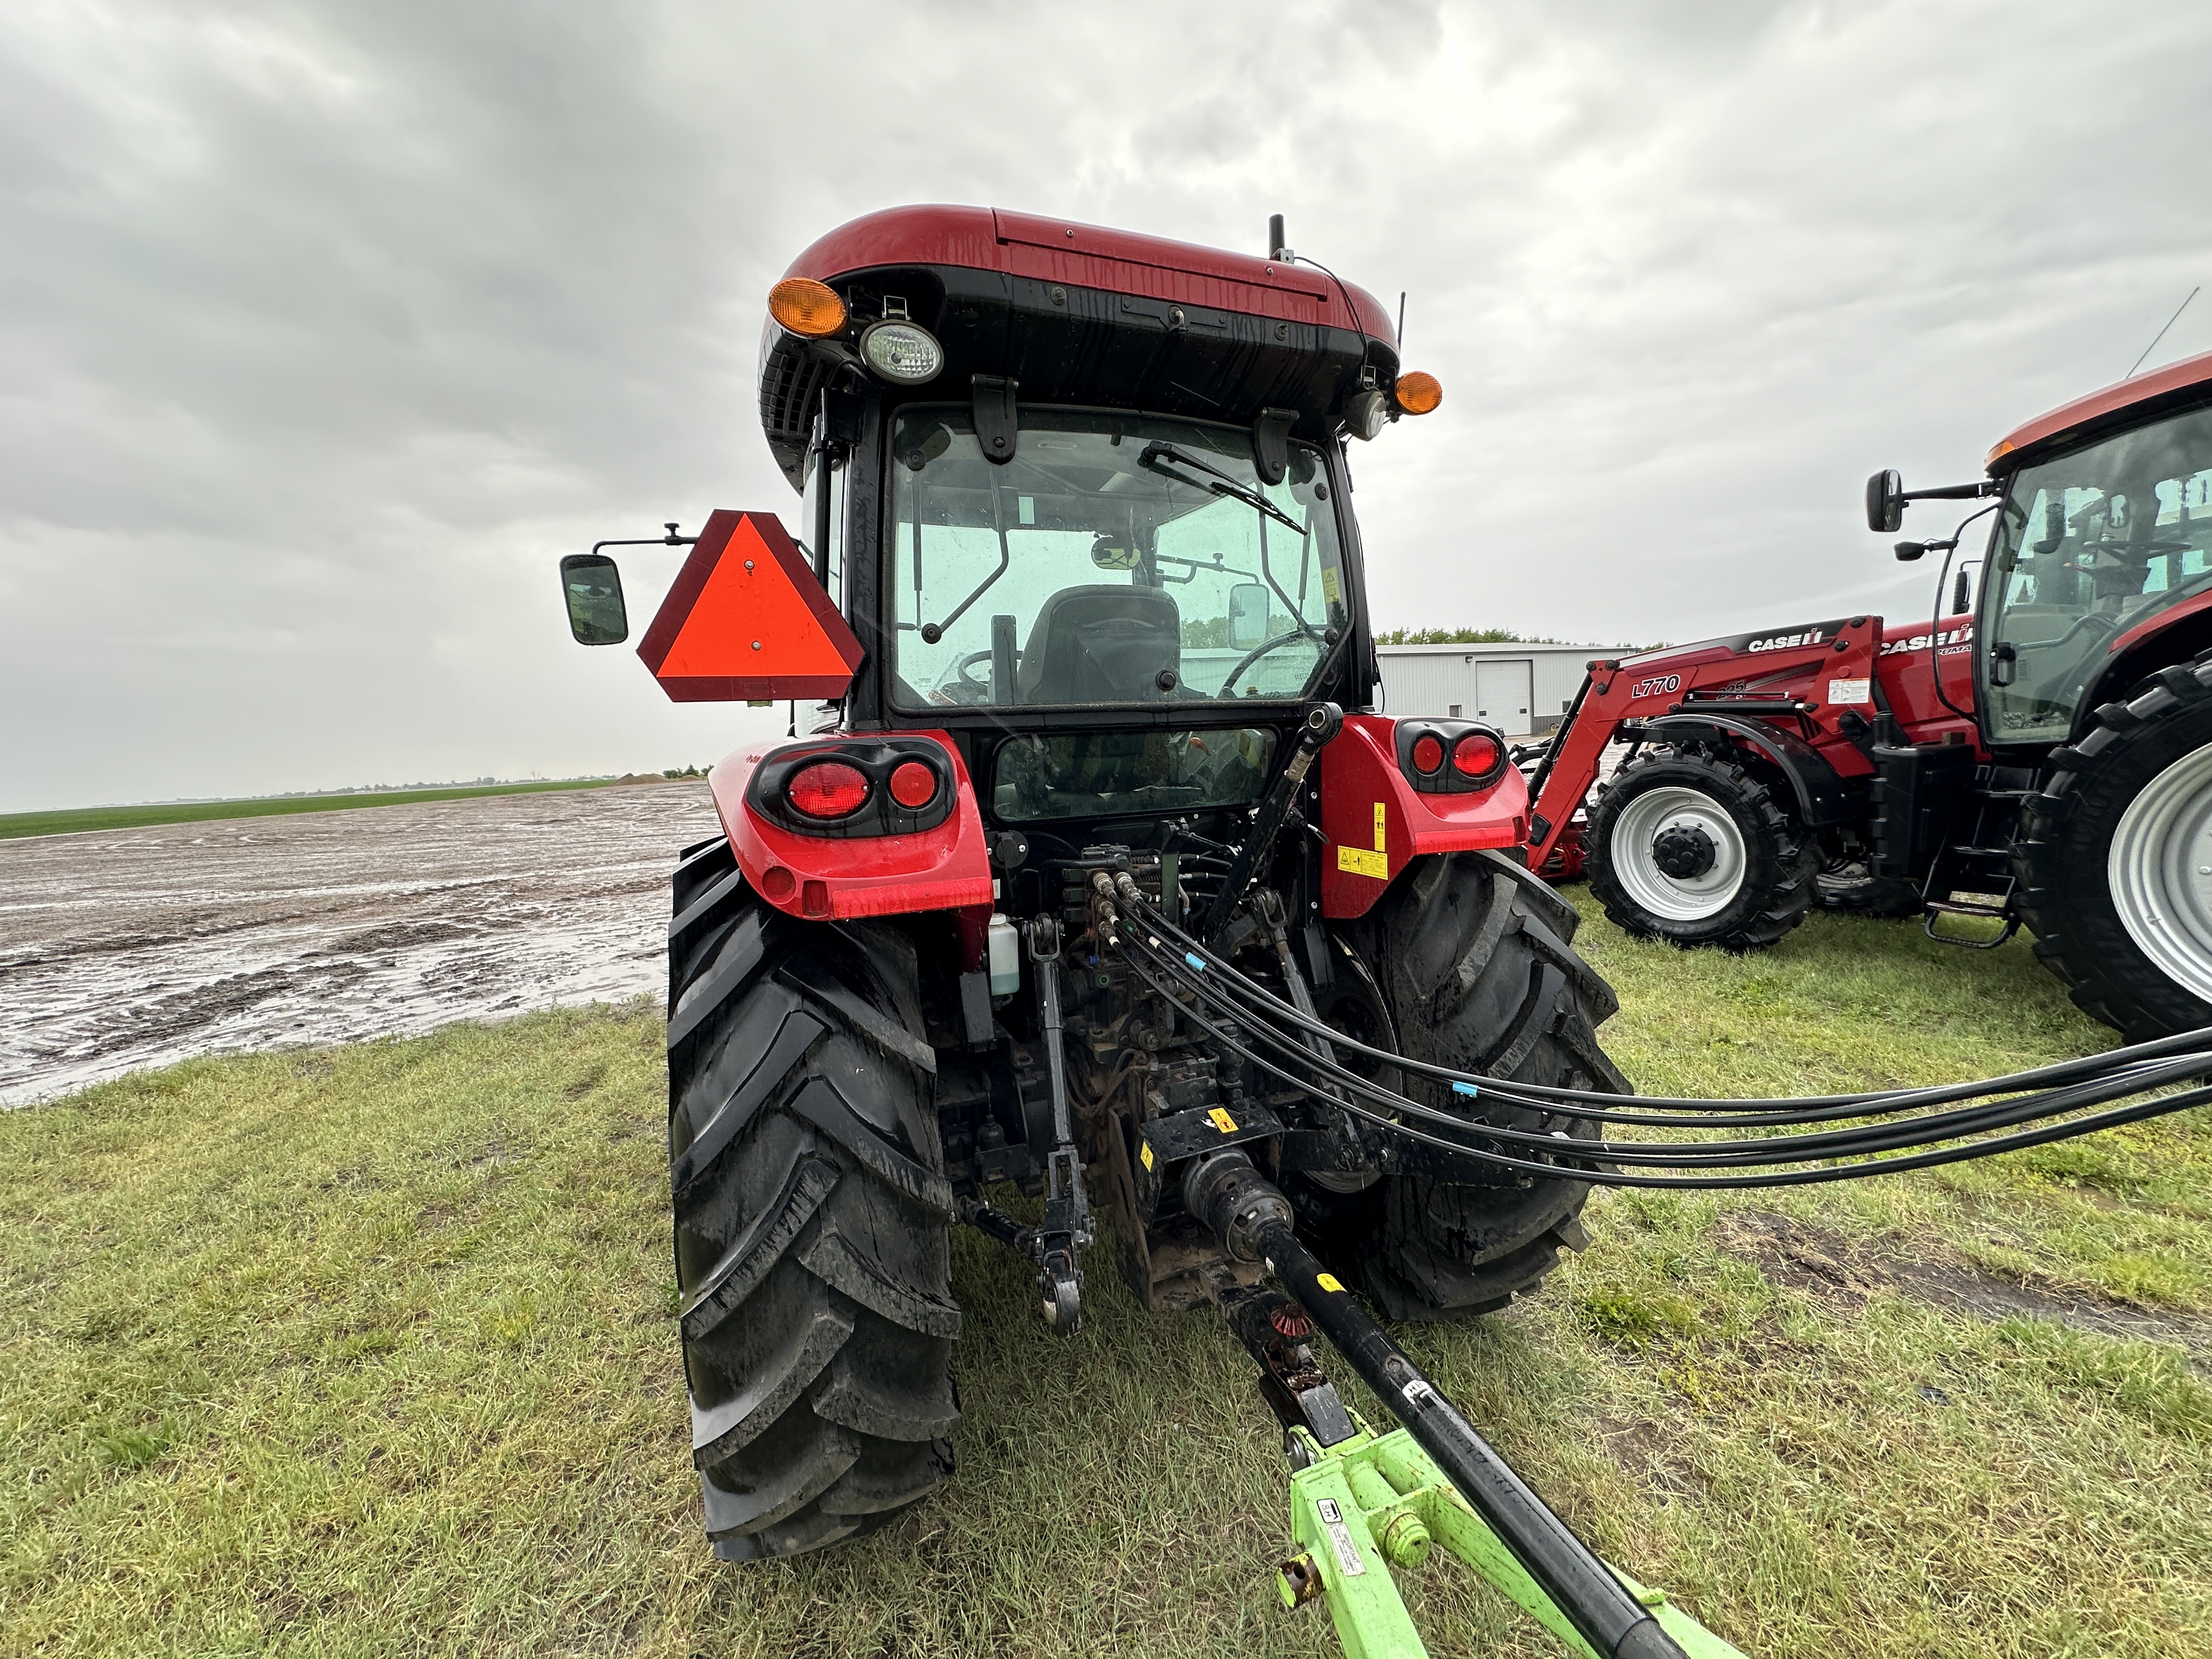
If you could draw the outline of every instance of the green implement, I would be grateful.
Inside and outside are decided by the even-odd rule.
[[[1595,1659],[1600,1656],[1403,1428],[1378,1437],[1364,1420],[1347,1412],[1355,1433],[1326,1448],[1304,1425],[1289,1428],[1285,1443],[1295,1468],[1291,1484],[1291,1534],[1300,1553],[1279,1568],[1278,1589],[1286,1608],[1324,1598],[1340,1643],[1349,1659],[1425,1659],[1426,1651],[1391,1577],[1391,1567],[1418,1569],[1438,1544],[1525,1609],[1574,1653]],[[1745,1659],[1739,1650],[1671,1603],[1664,1591],[1646,1587],[1615,1568],[1615,1573],[1691,1659]]]

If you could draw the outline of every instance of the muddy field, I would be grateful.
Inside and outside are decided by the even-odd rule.
[[[213,1051],[332,1042],[419,1031],[459,1018],[495,1018],[553,1004],[618,999],[663,990],[667,875],[676,850],[716,830],[704,785],[684,784],[500,797],[0,842],[0,1105],[19,1106],[128,1071]]]

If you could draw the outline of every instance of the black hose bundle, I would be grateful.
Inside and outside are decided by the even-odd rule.
[[[1978,1082],[1793,1099],[1711,1100],[1634,1097],[1491,1079],[1410,1060],[1359,1042],[1326,1025],[1250,980],[1126,885],[1118,893],[1130,921],[1114,941],[1133,971],[1220,1046],[1271,1076],[1384,1133],[1518,1174],[1625,1187],[1710,1188],[1811,1184],[1925,1168],[2048,1143],[2212,1103],[2212,1086],[2153,1094],[2212,1074],[2212,1028]],[[1670,1141],[1571,1137],[1565,1128],[1523,1130],[1480,1119],[1483,1102],[1580,1122],[1711,1131],[1838,1125],[1797,1134]],[[1468,1103],[1468,1115],[1442,1110],[1378,1085],[1326,1056],[1340,1050],[1434,1080]],[[1696,1174],[1638,1174],[1654,1169]]]

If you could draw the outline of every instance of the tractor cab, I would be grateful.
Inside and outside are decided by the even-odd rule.
[[[1092,227],[979,209],[916,207],[878,213],[834,231],[798,257],[772,296],[761,375],[761,412],[772,452],[804,495],[799,536],[866,655],[840,711],[846,730],[942,730],[958,745],[991,827],[1042,826],[1057,850],[1153,834],[1105,820],[1239,811],[1254,803],[1311,702],[1367,706],[1374,683],[1344,440],[1373,438],[1395,417],[1434,407],[1427,376],[1400,377],[1394,327],[1373,297],[1296,261],[1272,235],[1269,258],[1243,256]]]
[[[2132,647],[2212,607],[2212,402],[2197,383],[2195,404],[2149,414],[2131,404],[2136,423],[2058,433],[2000,448],[1991,463],[2004,488],[1990,546],[1980,669],[1984,731],[1991,747],[2063,742],[2075,733],[2085,710],[2125,691]],[[2212,615],[2193,630],[2212,643]],[[2212,380],[2212,362],[2197,371]]]
[[[1975,690],[1984,742],[2014,762],[2033,764],[2041,751],[2082,733],[2094,710],[2156,668],[2212,644],[2212,353],[2077,399],[2021,426],[1990,450],[1985,482],[1905,492],[1894,472],[1877,473],[1867,484],[1868,524],[1876,532],[1898,530],[1905,506],[1916,500],[1997,497],[1969,517],[1991,516],[1976,625]],[[1948,539],[1897,544],[1900,560],[1955,549],[1964,525]]]

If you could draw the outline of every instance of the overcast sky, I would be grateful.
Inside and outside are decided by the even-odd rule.
[[[2207,202],[2212,10],[2200,4],[1254,4],[1056,8],[977,3],[224,5],[10,0],[0,29],[0,809],[709,762],[757,728],[758,711],[667,704],[628,649],[588,652],[568,641],[553,569],[559,554],[720,507],[795,508],[759,432],[752,379],[765,290],[801,246],[848,217],[909,200],[998,204],[1262,252],[1267,215],[1285,212],[1293,245],[1407,310],[1407,360],[1442,377],[1445,405],[1353,455],[1378,623],[1499,625],[1590,642],[1680,639],[1874,608],[1899,617],[1926,609],[1934,571],[1897,565],[1859,518],[1863,477],[1891,465],[1917,485],[1967,479],[2011,425],[2119,376],[2212,263]],[[2212,349],[2211,295],[2190,307],[2149,362]],[[624,565],[641,624],[676,565],[649,549]]]

